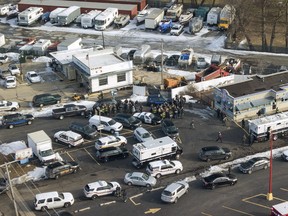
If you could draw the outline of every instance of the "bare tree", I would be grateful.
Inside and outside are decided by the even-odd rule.
[[[267,10],[268,0],[261,0],[261,13],[262,11],[261,18],[261,27],[262,43],[262,51],[267,51],[267,45],[266,32],[266,28],[267,22],[266,24],[267,13],[266,8]]]

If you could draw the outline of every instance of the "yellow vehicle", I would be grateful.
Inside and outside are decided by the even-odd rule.
[[[230,25],[233,21],[235,17],[235,12],[236,12],[234,7],[231,5],[227,4],[221,11],[220,16],[219,25],[218,23],[218,28],[221,30],[227,30],[230,26]]]

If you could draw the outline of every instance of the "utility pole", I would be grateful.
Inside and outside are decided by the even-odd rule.
[[[103,30],[102,32],[102,39],[103,49],[105,49],[104,35]]]
[[[163,39],[161,39],[161,88],[164,88],[164,84],[163,73]]]
[[[10,177],[10,174],[8,168],[8,164],[14,163],[15,162],[19,162],[17,161],[11,161],[13,162],[5,163],[5,166],[8,180],[8,183],[11,190],[11,194],[13,201],[15,211],[15,215],[18,216],[17,204],[15,199],[13,187]]]

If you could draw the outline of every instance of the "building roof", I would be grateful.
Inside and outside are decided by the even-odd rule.
[[[86,54],[90,52],[88,51],[93,51],[93,48],[90,48],[86,49],[82,49],[68,50],[52,52],[49,54],[53,57],[62,65],[69,64],[72,62],[72,56],[76,54],[80,54],[83,53],[83,55],[88,55]]]
[[[219,88],[222,89],[226,89],[232,97],[236,98],[242,96],[251,94],[268,90],[272,90],[277,91],[281,90],[285,85],[287,89],[288,83],[288,71],[284,71],[286,72],[281,72],[274,74],[270,75],[262,76],[257,75],[252,77],[247,81]]]
[[[59,46],[68,46],[76,42],[80,42],[83,40],[80,38],[68,38],[64,40],[59,44],[57,45]]]

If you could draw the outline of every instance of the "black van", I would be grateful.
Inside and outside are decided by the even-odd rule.
[[[98,133],[97,134],[97,130],[93,128],[89,125],[87,124],[83,124],[76,122],[72,122],[69,127],[69,129],[77,133],[81,134],[84,139],[94,139],[96,138]]]

